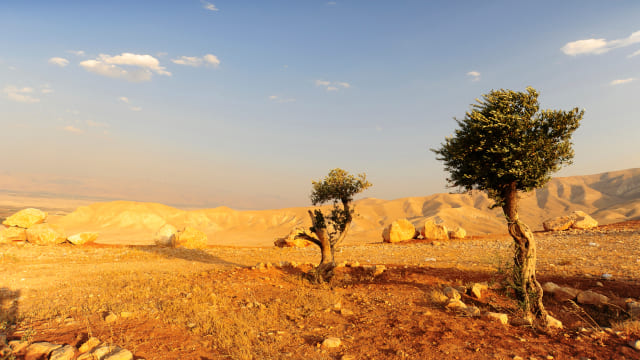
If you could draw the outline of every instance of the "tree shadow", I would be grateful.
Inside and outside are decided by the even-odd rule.
[[[142,246],[132,246],[132,248],[146,252],[162,256],[169,259],[179,259],[191,261],[195,261],[207,264],[211,264],[238,267],[246,267],[246,266],[228,261],[213,255],[202,249],[197,249],[177,248],[148,245]]]
[[[19,306],[20,290],[12,290],[6,287],[2,287],[0,290],[0,334],[3,334],[10,338],[14,331],[18,320],[18,312]]]

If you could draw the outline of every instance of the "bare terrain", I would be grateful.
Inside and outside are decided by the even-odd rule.
[[[555,179],[544,188],[521,199],[523,221],[540,230],[542,220],[582,209],[601,223],[596,229],[537,233],[539,281],[593,291],[611,298],[606,305],[586,305],[545,295],[545,305],[564,325],[564,329],[547,331],[513,323],[521,314],[509,282],[513,246],[500,211],[487,209],[491,202],[482,194],[438,194],[426,197],[392,200],[362,199],[355,204],[358,214],[350,235],[335,257],[341,265],[330,284],[313,285],[303,275],[321,258],[317,248],[274,248],[273,239],[287,234],[294,226],[308,226],[304,208],[246,211],[221,208],[187,211],[159,204],[122,201],[98,203],[85,199],[58,199],[53,196],[27,196],[5,193],[0,198],[0,219],[26,207],[37,207],[49,212],[49,221],[65,228],[68,235],[81,231],[99,231],[98,242],[83,246],[0,245],[0,331],[11,340],[46,341],[77,346],[93,336],[131,350],[137,359],[518,359],[640,359],[640,352],[628,344],[640,338],[640,321],[628,309],[626,302],[640,301],[640,168],[589,176]],[[439,217],[450,227],[463,226],[471,235],[464,239],[435,242],[416,240],[395,244],[382,243],[380,233],[389,222],[404,217],[419,226],[426,218]],[[154,247],[152,234],[165,223],[198,228],[207,234],[210,244],[202,250]],[[441,300],[444,287],[468,288],[479,282],[488,284],[489,291],[479,299],[463,293],[462,301],[483,311],[507,313],[512,323],[507,325],[447,308]],[[339,337],[342,345],[331,349],[320,345],[327,337]]]
[[[420,241],[394,245],[378,243],[343,247],[336,260],[354,265],[386,264],[386,271],[376,276],[363,266],[340,268],[330,285],[311,285],[301,273],[311,265],[253,267],[260,262],[277,265],[281,262],[314,263],[320,258],[317,248],[294,249],[213,247],[201,250],[159,248],[151,246],[94,245],[81,248],[70,245],[1,247],[0,268],[3,306],[12,302],[16,327],[9,327],[9,339],[25,338],[76,345],[92,335],[130,349],[137,358],[154,359],[268,359],[338,359],[350,356],[355,359],[513,359],[519,356],[525,359],[621,359],[640,358],[640,353],[626,344],[640,337],[640,325],[623,310],[625,298],[640,299],[640,222],[632,221],[591,230],[536,234],[539,241],[539,276],[542,281],[551,281],[583,290],[592,289],[613,299],[611,306],[577,305],[544,297],[548,309],[565,324],[565,329],[546,333],[527,326],[504,325],[447,309],[433,297],[446,285],[465,286],[481,281],[490,284],[490,292],[479,301],[463,294],[463,301],[487,311],[505,312],[516,319],[519,309],[505,286],[511,254],[511,240],[503,234],[434,244]],[[318,346],[328,335],[340,338],[343,345],[332,350]],[[114,322],[104,321],[108,312],[119,316]],[[601,280],[603,273],[612,274],[611,280]]]

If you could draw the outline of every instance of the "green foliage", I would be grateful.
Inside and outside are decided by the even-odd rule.
[[[359,174],[355,176],[340,168],[337,168],[330,171],[328,175],[323,179],[319,181],[312,181],[313,189],[311,195],[311,201],[313,205],[317,205],[327,202],[332,202],[335,204],[339,201],[343,203],[347,203],[353,201],[353,196],[368,188],[373,185],[366,180],[366,174]]]
[[[352,221],[354,210],[350,205],[354,196],[372,186],[366,179],[366,174],[359,174],[355,176],[340,168],[337,168],[330,171],[328,175],[322,180],[312,182],[313,189],[310,197],[313,205],[322,204],[328,202],[333,202],[333,207],[330,213],[325,215],[318,209],[313,211],[314,225],[310,231],[315,232],[321,228],[326,229],[332,246],[336,243],[337,237],[344,232],[348,224]]]
[[[507,90],[494,90],[483,96],[461,120],[456,119],[458,127],[453,137],[448,137],[439,149],[432,149],[437,155],[437,159],[444,162],[446,171],[450,174],[448,180],[451,185],[469,190],[477,189],[486,191],[498,203],[502,202],[508,187],[515,183],[516,189],[522,191],[528,191],[542,186],[550,180],[550,175],[565,164],[569,164],[574,154],[570,140],[572,134],[578,127],[584,113],[576,108],[568,111],[539,109],[538,92],[529,86],[524,93]]]

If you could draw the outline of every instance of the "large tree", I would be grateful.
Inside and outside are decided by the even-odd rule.
[[[313,205],[319,205],[330,202],[334,205],[329,213],[323,213],[319,208],[308,212],[312,222],[310,230],[315,236],[300,236],[319,246],[321,250],[321,261],[315,272],[315,278],[319,281],[324,281],[331,277],[334,266],[335,268],[334,254],[335,248],[346,236],[352,222],[354,213],[353,200],[354,196],[373,185],[366,180],[366,174],[353,175],[342,169],[337,168],[330,171],[328,175],[321,180],[312,182],[312,192],[310,197]]]
[[[437,159],[443,161],[450,185],[468,190],[478,189],[486,192],[504,212],[508,225],[508,230],[515,244],[513,280],[517,298],[521,301],[526,317],[535,316],[546,326],[547,315],[542,302],[542,289],[536,278],[536,246],[534,237],[528,226],[520,221],[518,215],[518,192],[526,192],[542,186],[550,180],[550,176],[563,165],[570,164],[574,154],[570,140],[573,133],[578,127],[584,113],[577,108],[568,111],[539,109],[538,92],[529,86],[524,93],[504,89],[491,91],[475,102],[462,120],[455,119],[458,125],[453,137],[447,137],[439,149],[432,149],[437,155]]]

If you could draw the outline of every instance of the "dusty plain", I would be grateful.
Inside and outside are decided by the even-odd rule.
[[[73,211],[82,204],[22,199],[11,206],[2,203],[1,219],[21,208],[35,206],[50,212],[52,220],[78,227],[102,225],[103,242],[82,246],[0,245],[0,304],[2,308],[2,330],[9,338],[79,345],[91,335],[133,351],[136,359],[594,359],[640,359],[640,352],[628,344],[640,338],[640,322],[626,311],[625,302],[640,299],[640,222],[638,216],[638,172],[599,176],[599,198],[588,181],[582,179],[559,182],[528,201],[538,204],[541,212],[528,214],[535,228],[545,209],[555,214],[583,207],[605,224],[594,229],[534,233],[538,242],[538,280],[597,292],[611,298],[609,305],[599,306],[558,301],[545,294],[545,306],[565,325],[563,330],[542,331],[530,326],[506,325],[446,308],[438,298],[445,286],[468,287],[477,282],[486,282],[490,289],[480,300],[463,293],[462,301],[486,311],[506,313],[513,320],[521,313],[508,284],[513,241],[501,231],[490,232],[481,227],[497,216],[487,211],[483,196],[467,198],[438,196],[421,199],[402,199],[395,204],[365,198],[373,210],[365,210],[355,237],[338,250],[336,262],[345,264],[329,284],[313,285],[302,276],[320,257],[317,247],[276,249],[272,244],[274,235],[286,236],[284,229],[304,222],[281,211],[263,221],[254,213],[234,213],[228,209],[219,209],[231,225],[252,218],[257,229],[271,229],[256,240],[239,235],[232,242],[216,241],[232,231],[218,227],[218,235],[207,248],[195,250],[152,246],[150,230],[157,225],[148,210],[159,216],[164,211],[175,220],[211,219],[212,212],[187,214],[156,204],[113,203],[112,214],[86,211],[106,204],[95,204]],[[419,212],[423,219],[435,208],[444,221],[462,213],[478,215],[464,223],[472,235],[464,239],[435,242],[420,240],[385,245],[380,238],[380,225],[373,231],[363,226],[377,213],[383,223],[394,216]],[[342,345],[331,349],[320,345],[327,337],[339,337]],[[616,178],[620,187],[602,186],[604,179]],[[386,270],[375,276],[369,266],[384,265]],[[146,228],[130,219],[153,220]],[[483,217],[464,206],[485,210]],[[418,224],[420,217],[406,216]],[[138,236],[139,241],[129,241],[127,237]]]

